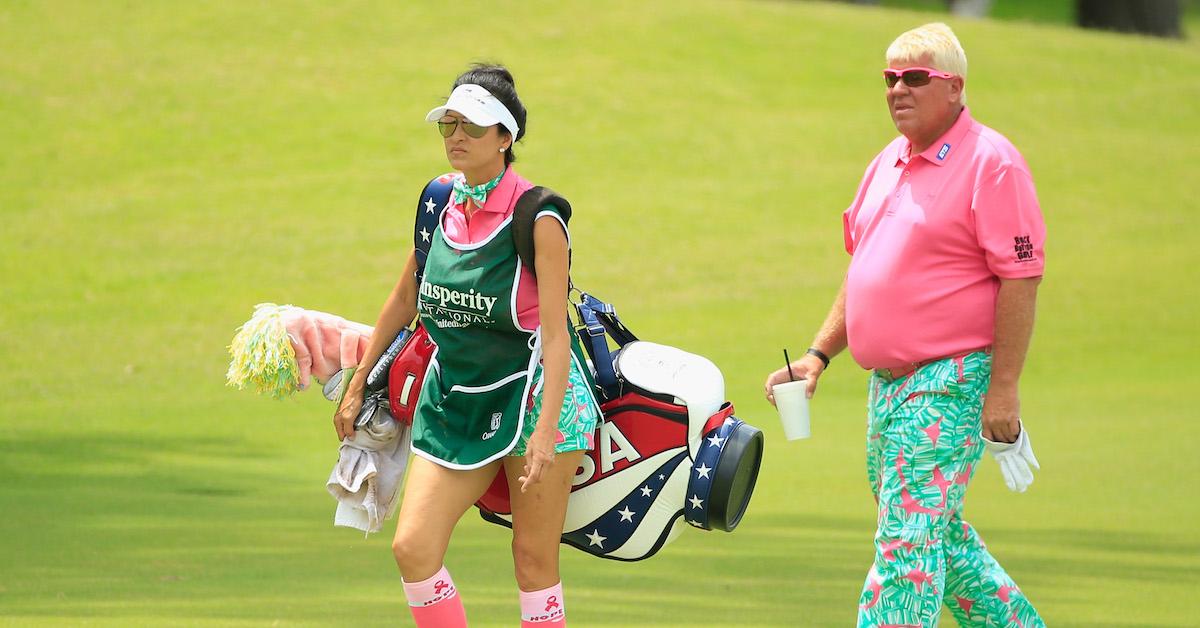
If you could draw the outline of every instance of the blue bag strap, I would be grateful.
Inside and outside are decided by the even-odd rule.
[[[418,285],[423,275],[428,254],[432,243],[432,237],[437,228],[441,214],[448,202],[453,188],[453,177],[449,175],[442,175],[430,181],[424,188],[418,201],[415,215],[413,239],[417,266],[416,276]]]
[[[578,333],[584,347],[592,361],[596,374],[596,382],[602,393],[604,400],[615,398],[618,384],[612,362],[612,356],[606,338],[605,329],[599,321],[591,302],[595,300],[587,294],[583,294],[580,302],[576,305],[582,325]]]
[[[620,321],[614,307],[586,293],[580,293],[580,299],[576,306],[582,324],[578,332],[584,347],[592,361],[596,374],[596,382],[605,400],[610,400],[619,396],[620,386],[613,364],[613,357],[607,341],[608,336],[613,337],[619,347],[638,339]]]

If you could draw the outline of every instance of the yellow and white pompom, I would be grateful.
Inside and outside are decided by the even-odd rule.
[[[231,360],[227,374],[227,385],[243,389],[250,385],[258,394],[268,394],[278,400],[292,395],[299,390],[299,376],[296,355],[281,315],[295,307],[290,305],[281,306],[271,303],[256,304],[253,316],[238,329],[229,347]]]

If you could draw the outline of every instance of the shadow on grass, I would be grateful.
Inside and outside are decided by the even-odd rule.
[[[1159,535],[1122,531],[1076,528],[1072,529],[1034,529],[1028,530],[1000,529],[989,532],[989,537],[1000,541],[1062,549],[1066,548],[1105,553],[1158,555],[1173,558],[1190,556],[1194,558],[1200,557],[1200,543]]]
[[[168,623],[184,618],[346,624],[346,608],[356,608],[356,625],[390,625],[406,613],[385,532],[364,541],[359,533],[330,526],[333,504],[322,488],[326,470],[312,468],[311,460],[234,436],[177,437],[82,434],[76,438],[18,437],[0,441],[0,467],[8,479],[0,504],[8,515],[0,524],[0,546],[9,564],[3,596],[9,617],[158,617]],[[809,513],[787,503],[761,504],[733,534],[685,529],[679,538],[648,561],[632,564],[598,560],[565,546],[562,551],[563,573],[570,589],[573,616],[581,625],[843,625],[854,604],[873,555],[871,519]],[[1101,580],[1118,589],[1177,588],[1198,579],[1194,567],[1200,547],[1188,537],[1080,528],[1046,529],[997,528],[980,531],[1017,579],[1044,599],[1086,605],[1071,581]],[[458,580],[474,625],[510,625],[518,612],[507,529],[484,523],[469,511],[457,530],[447,561]],[[1089,621],[1085,625],[1132,625]]]
[[[82,433],[70,436],[25,436],[0,440],[0,470],[17,485],[28,488],[85,490],[89,487],[119,486],[124,494],[167,493],[201,496],[236,496],[252,492],[257,483],[250,474],[236,472],[238,468],[267,474],[267,479],[278,474],[273,468],[283,456],[268,447],[256,446],[242,439],[228,436],[187,437],[169,437],[158,435],[122,435]]]

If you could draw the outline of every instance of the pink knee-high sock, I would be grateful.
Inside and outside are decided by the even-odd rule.
[[[467,628],[465,611],[461,599],[447,570],[444,565],[435,575],[423,581],[412,583],[403,581],[403,587],[417,628]]]
[[[565,628],[566,624],[565,615],[565,605],[563,599],[562,586],[561,582],[548,588],[531,592],[520,591],[520,600],[522,617],[521,628]]]

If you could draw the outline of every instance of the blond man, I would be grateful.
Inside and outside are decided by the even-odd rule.
[[[965,490],[986,448],[995,457],[1011,490],[1025,491],[1037,463],[1019,417],[1018,382],[1032,333],[1037,289],[1044,267],[1045,229],[1030,172],[1019,152],[999,133],[975,121],[966,108],[966,56],[954,33],[945,24],[929,24],[900,35],[887,50],[886,100],[899,135],[868,166],[852,205],[843,214],[844,241],[851,260],[841,291],[807,354],[789,366],[807,380],[810,397],[831,357],[848,347],[857,364],[872,371],[869,387],[867,451],[868,478],[878,506],[875,557],[859,601],[858,626],[935,626],[944,604],[963,627],[1045,625],[1026,596],[986,549],[975,530],[962,519]],[[787,369],[770,374],[765,390],[772,403],[771,386],[789,378]]]

